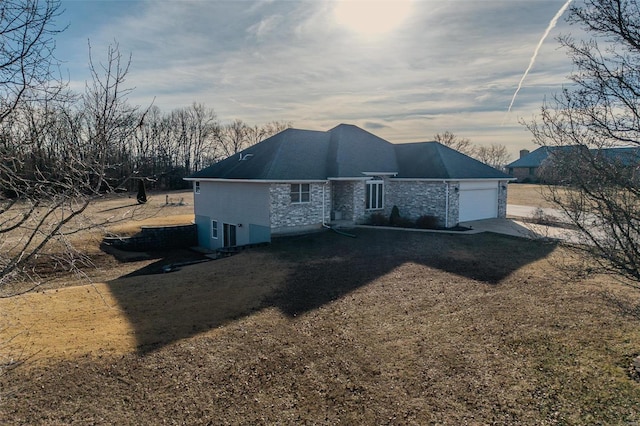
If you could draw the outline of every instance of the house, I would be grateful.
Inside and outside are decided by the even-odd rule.
[[[640,150],[636,147],[624,147],[593,149],[589,149],[580,145],[568,145],[564,146],[543,146],[533,151],[521,150],[519,159],[507,165],[507,173],[517,179],[518,182],[530,183],[544,182],[563,182],[562,169],[554,166],[565,161],[579,161],[586,162],[603,160],[615,164],[626,166],[632,164],[640,164]]]
[[[436,216],[441,226],[452,227],[460,222],[486,218],[505,217],[506,211],[507,183],[511,177],[463,154],[436,142],[393,144],[353,125],[342,124],[328,131],[288,129],[194,174],[186,179],[193,182],[195,221],[197,225],[199,244],[210,249],[267,242],[275,235],[316,230],[333,222],[356,224],[364,223],[374,213],[389,215],[393,206],[397,206],[402,216],[415,219],[423,215]]]
[[[517,179],[518,182],[525,183],[536,183],[541,181],[540,172],[545,162],[549,162],[549,158],[552,157],[554,152],[575,148],[572,146],[543,146],[531,152],[527,150],[521,150],[519,159],[511,163],[506,166],[507,173]]]

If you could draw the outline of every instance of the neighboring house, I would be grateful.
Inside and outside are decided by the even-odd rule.
[[[548,158],[551,152],[558,147],[548,147],[544,146],[537,149],[532,152],[525,150],[520,150],[520,158],[506,166],[507,173],[517,179],[518,182],[527,183],[531,182],[532,183],[539,182],[540,180],[539,172],[542,165]]]
[[[398,206],[401,216],[415,219],[423,215],[436,216],[443,227],[453,227],[460,222],[487,218],[504,217],[506,213],[507,183],[511,177],[463,154],[436,142],[393,144],[353,125],[342,124],[328,131],[288,129],[186,178],[194,187],[194,209],[200,246],[212,249],[270,241],[272,235],[311,231],[335,222],[354,224],[365,223],[371,214],[380,213],[388,217],[393,206]]]
[[[550,182],[562,181],[562,167],[554,167],[554,158],[559,160],[561,155],[564,161],[586,161],[600,159],[625,165],[633,164],[640,164],[640,149],[632,147],[592,149],[588,150],[584,146],[574,145],[565,146],[543,146],[531,152],[524,150],[520,151],[520,158],[506,166],[508,174],[516,178],[518,182],[527,183],[527,182],[536,183],[543,181]]]

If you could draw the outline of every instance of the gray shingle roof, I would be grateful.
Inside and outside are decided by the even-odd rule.
[[[260,180],[326,180],[326,160],[328,153],[330,136],[327,132],[293,129],[287,129],[257,144],[193,174],[191,178],[251,179]]]
[[[356,126],[341,124],[328,131],[331,135],[331,143],[330,156],[327,162],[327,177],[362,177],[364,172],[396,173],[398,169],[393,144]]]
[[[460,179],[488,178],[505,179],[511,177],[504,173],[462,153],[437,142],[421,142],[395,145],[397,160],[400,166],[397,178],[404,178]]]
[[[594,156],[600,156],[621,166],[636,166],[640,164],[640,148],[636,147],[626,147],[622,148],[615,148],[603,149],[599,151],[595,150],[590,150]]]
[[[506,168],[521,168],[540,167],[543,162],[551,155],[555,153],[568,154],[578,154],[578,152],[587,153],[586,148],[579,145],[567,145],[565,146],[544,146],[537,149],[525,156],[507,165]],[[618,147],[614,148],[590,149],[588,152],[595,157],[600,157],[612,161],[616,161],[621,164],[626,165],[638,164],[640,157],[640,149],[636,147]]]
[[[549,147],[541,147],[511,163],[510,163],[505,167],[510,168],[518,168],[539,167],[544,160],[548,157],[549,153]]]
[[[429,179],[507,179],[509,176],[459,152],[435,142],[427,142],[407,144],[393,144],[354,125],[341,124],[326,132],[295,129],[288,129],[190,176],[189,179],[204,179],[208,178],[227,179],[271,180],[324,180],[328,178],[360,178],[369,173],[396,173],[397,177]]]

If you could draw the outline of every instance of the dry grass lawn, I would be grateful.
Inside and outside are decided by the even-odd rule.
[[[517,184],[513,183],[508,185],[508,198],[507,200],[508,204],[520,205],[538,207],[547,207],[552,208],[556,206],[546,200],[544,194],[547,186],[535,184]]]
[[[0,311],[5,325],[0,331],[0,350],[6,362],[28,356],[28,362],[0,376],[0,424],[390,424],[632,424],[640,422],[640,385],[630,371],[631,359],[640,352],[640,294],[605,277],[578,277],[556,268],[564,259],[561,249],[552,244],[490,234],[454,235],[361,229],[354,239],[328,232],[277,240],[270,246],[247,251],[232,257],[185,267],[174,273],[142,275],[156,270],[165,260],[130,265],[102,284],[54,288],[21,297],[0,300]]]
[[[140,268],[142,265],[118,264],[111,256],[107,256],[99,249],[100,243],[105,235],[129,236],[138,233],[142,226],[189,224],[194,220],[192,191],[172,191],[170,192],[153,192],[148,195],[148,203],[139,205],[133,196],[125,194],[112,194],[90,205],[84,213],[76,218],[66,230],[68,234],[65,240],[52,240],[42,253],[38,261],[44,274],[41,289],[53,288],[78,284],[77,279],[64,273],[57,273],[61,265],[68,267],[66,260],[68,256],[68,242],[74,247],[81,256],[76,256],[74,264],[82,269],[81,274],[92,281],[97,282],[112,279]],[[31,287],[32,283],[28,282],[22,285],[0,288],[0,297],[20,292]],[[17,236],[5,236],[5,238],[21,238],[21,229],[14,231]],[[63,262],[56,262],[58,257],[62,258]],[[89,230],[83,229],[92,226]],[[47,255],[53,255],[53,259]]]

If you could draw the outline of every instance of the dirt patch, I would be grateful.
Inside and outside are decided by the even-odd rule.
[[[491,234],[445,235],[358,229],[354,240],[330,232],[279,240],[268,247],[250,250],[229,258],[186,267],[175,273],[122,277],[103,284],[59,289],[0,302],[0,311],[10,326],[2,330],[2,341],[6,341],[12,327],[24,331],[11,342],[33,356],[31,363],[0,377],[0,418],[3,424],[159,424],[276,424],[629,424],[640,421],[640,385],[628,376],[628,366],[640,346],[639,318],[632,316],[640,302],[639,294],[603,277],[575,279],[553,267],[562,254],[555,245]]]

